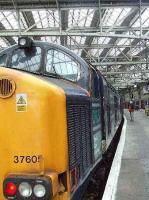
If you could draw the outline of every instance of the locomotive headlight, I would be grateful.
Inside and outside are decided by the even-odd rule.
[[[31,38],[25,37],[21,37],[19,38],[18,39],[18,46],[21,48],[30,48],[31,47],[33,42]]]
[[[26,182],[22,182],[19,186],[18,190],[19,190],[20,195],[23,197],[30,197],[32,193],[32,189],[30,184]]]
[[[46,190],[44,186],[40,184],[36,184],[38,185],[35,185],[33,190],[34,192],[34,194],[35,196],[40,198],[45,196],[46,192]]]
[[[26,44],[26,39],[25,38],[21,38],[19,42],[20,45],[23,46]]]
[[[58,179],[53,183],[52,179],[50,177],[46,176],[37,175],[33,174],[34,175],[29,174],[25,175],[24,174],[22,175],[11,175],[6,178],[3,183],[3,193],[6,198],[6,199],[28,200],[39,199],[43,200],[47,200],[52,199],[52,196],[58,193],[57,187],[58,181]],[[56,187],[53,189],[52,185],[53,185]]]

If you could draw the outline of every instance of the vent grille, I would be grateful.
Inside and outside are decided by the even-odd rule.
[[[92,156],[91,149],[91,134],[90,115],[90,106],[89,102],[83,102],[83,104],[78,104],[78,99],[76,105],[75,103],[67,102],[67,108],[68,128],[68,133],[69,153],[69,164],[70,170],[76,168],[78,172],[79,176],[78,178],[80,178],[84,176],[88,170],[91,163],[91,154]]]
[[[14,81],[7,78],[0,78],[0,97],[3,98],[8,98],[9,97],[14,93],[15,89],[15,85]]]

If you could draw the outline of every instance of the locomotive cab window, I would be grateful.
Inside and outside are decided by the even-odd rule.
[[[8,55],[4,54],[0,56],[0,66],[5,66],[6,64],[7,56]]]
[[[64,78],[73,81],[77,81],[80,77],[80,64],[73,60],[73,58],[62,52],[57,50],[51,49],[47,52],[47,57],[46,72],[50,73],[51,74],[55,74],[59,75]]]
[[[36,72],[38,71],[40,67],[41,53],[41,48],[39,47],[31,47],[33,48],[29,48],[19,49],[21,48],[14,50],[12,57],[11,63],[11,67],[14,68],[23,70],[32,72]]]

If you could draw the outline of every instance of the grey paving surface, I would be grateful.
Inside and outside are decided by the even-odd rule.
[[[126,139],[122,160],[122,164],[120,172],[120,174],[118,182],[118,186],[115,200],[149,200],[149,117],[145,116],[144,111],[136,111],[135,113],[134,122],[131,122],[128,114],[126,111],[126,117],[128,121],[127,124]]]

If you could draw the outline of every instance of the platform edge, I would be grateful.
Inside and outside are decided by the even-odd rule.
[[[126,132],[127,120],[125,116],[124,117],[124,122],[120,139],[113,161],[109,175],[106,185],[105,190],[103,195],[102,200],[115,200],[116,190],[117,192],[117,185],[120,172],[122,157],[123,152],[124,148],[125,140],[126,136]]]

